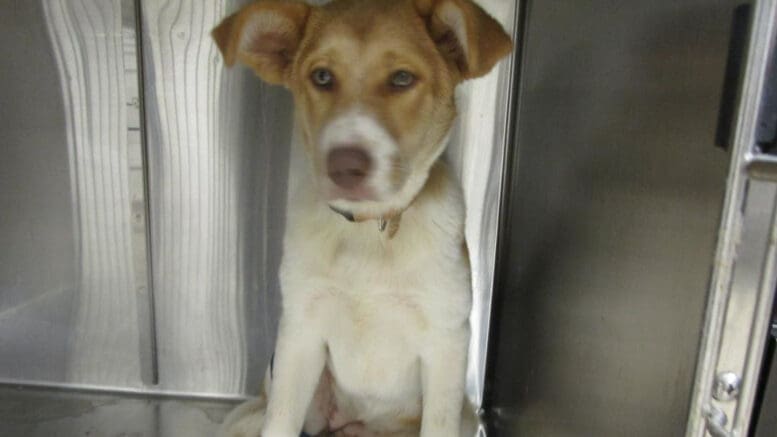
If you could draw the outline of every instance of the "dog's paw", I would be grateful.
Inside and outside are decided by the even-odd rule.
[[[227,415],[219,430],[218,437],[260,437],[265,415],[267,403],[265,397],[261,397],[256,399],[250,400],[240,405]]]

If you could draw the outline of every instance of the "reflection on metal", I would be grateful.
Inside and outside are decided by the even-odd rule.
[[[78,289],[80,267],[75,256],[78,242],[73,234],[76,207],[70,184],[69,158],[61,89],[56,61],[51,52],[51,44],[41,2],[0,1],[0,52],[4,63],[0,71],[0,147],[2,154],[0,161],[0,249],[0,381],[32,380],[49,381],[66,381],[75,303]]]
[[[502,170],[509,139],[508,132],[512,90],[514,79],[513,58],[504,59],[488,76],[460,85],[457,101],[460,115],[447,152],[447,157],[462,183],[467,211],[465,235],[470,254],[473,291],[473,306],[470,320],[471,334],[466,388],[469,401],[478,409],[482,406],[485,381],[486,356],[491,319],[495,261],[498,230],[499,207],[502,191]],[[518,1],[482,0],[480,4],[502,24],[509,34],[514,36]]]
[[[279,304],[277,274],[282,236],[291,123],[291,99],[280,89],[265,87],[245,69],[225,69],[209,33],[216,23],[240,5],[232,1],[143,0],[142,18],[146,116],[148,135],[149,188],[159,374],[159,390],[221,395],[255,392],[273,347]]]
[[[139,332],[141,343],[140,353],[142,382],[147,385],[158,385],[158,371],[154,288],[151,282],[151,250],[149,242],[150,217],[147,200],[148,196],[148,161],[144,123],[145,119],[143,87],[142,49],[139,36],[140,0],[122,0],[123,29],[125,45],[125,76],[127,80],[128,108],[128,146],[131,151],[130,168],[130,195],[132,200],[133,238],[133,266],[138,294]]]
[[[713,437],[734,437],[734,435],[726,429],[728,422],[728,416],[722,411],[714,407],[710,407],[705,411],[706,431]]]
[[[725,52],[734,0],[630,1],[570,2],[530,2],[522,57],[516,139],[507,210],[505,250],[499,253],[504,276],[493,306],[495,321],[487,400],[497,419],[497,435],[557,437],[578,436],[679,436],[685,431],[710,270],[730,155],[714,147],[715,124],[726,61]]]
[[[733,372],[728,371],[717,374],[713,386],[712,395],[716,400],[725,401],[733,400],[737,398],[741,389],[741,380],[740,376]]]
[[[53,390],[5,388],[0,387],[0,435],[10,437],[65,437],[88,436],[104,437],[115,436],[148,437],[214,437],[219,424],[235,403],[215,400],[191,399],[140,398],[136,396],[118,396],[114,394],[75,392]]]
[[[774,50],[777,31],[777,3],[773,0],[755,2],[752,28],[735,129],[733,157],[729,173],[729,186],[727,190],[705,320],[704,334],[700,351],[686,437],[702,437],[705,432],[705,412],[719,410],[731,419],[728,431],[735,435],[748,435],[774,296],[777,264],[777,224],[774,216],[777,206],[777,185],[758,179],[771,179],[771,164],[763,164],[769,157],[758,157],[754,160],[756,132],[769,59]],[[722,371],[732,371],[741,376],[742,384],[737,401],[719,402],[712,399],[712,389],[716,374]]]
[[[75,259],[80,268],[75,313],[68,354],[66,383],[137,387],[140,382],[140,349],[138,303],[148,286],[145,276],[145,229],[143,215],[143,189],[138,122],[132,123],[132,94],[137,95],[137,74],[134,53],[135,41],[134,28],[123,28],[121,2],[94,0],[51,0],[43,3],[46,21],[53,46],[63,94],[74,221],[74,234],[78,244]],[[133,203],[139,204],[140,221],[133,220]]]
[[[745,160],[746,171],[749,177],[753,179],[766,181],[777,182],[777,156],[760,154],[750,154]]]

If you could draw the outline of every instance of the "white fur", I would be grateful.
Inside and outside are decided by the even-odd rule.
[[[331,211],[317,194],[310,174],[291,175],[299,182],[290,198],[281,274],[283,305],[268,406],[263,420],[246,407],[231,417],[225,433],[230,436],[259,436],[259,429],[250,427],[264,422],[261,435],[265,437],[297,437],[306,422],[321,420],[308,410],[325,366],[332,372],[334,381],[334,397],[339,410],[347,419],[363,421],[374,434],[399,436],[400,420],[423,415],[421,437],[447,437],[459,435],[463,408],[466,359],[469,336],[468,320],[471,299],[469,270],[463,244],[464,207],[460,191],[456,183],[448,179],[447,168],[437,163],[434,177],[441,188],[437,194],[422,193],[402,215],[400,231],[392,238],[378,231],[375,222],[350,223]],[[468,434],[473,421],[467,421]]]
[[[259,431],[264,424],[265,412],[267,403],[265,397],[254,399],[242,404],[230,412],[224,420],[219,433],[220,436],[229,437],[240,437],[257,436]]]
[[[461,195],[454,183],[449,182],[440,198],[419,199],[402,216],[400,231],[390,240],[376,229],[375,222],[349,223],[333,213],[304,186],[291,199],[281,274],[283,297],[283,312],[275,361],[275,377],[271,388],[265,437],[291,435],[300,428],[300,421],[324,366],[329,366],[337,385],[337,407],[351,410],[349,415],[366,422],[373,429],[391,430],[399,413],[409,417],[422,414],[421,399],[423,395],[424,436],[451,436],[456,434],[463,401],[470,303],[470,281],[465,255],[462,250],[464,213]],[[299,389],[301,384],[307,383],[307,391]]]
[[[466,21],[460,8],[453,2],[449,3],[443,3],[438,16],[440,20],[452,29],[463,51],[465,58],[469,57],[469,49],[467,36]]]
[[[257,12],[249,19],[240,36],[238,46],[238,51],[249,53],[255,48],[265,29],[272,28],[288,28],[293,27],[293,23],[275,14]]]

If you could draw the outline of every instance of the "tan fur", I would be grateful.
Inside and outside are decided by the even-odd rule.
[[[294,96],[296,127],[309,165],[293,169],[281,277],[283,304],[273,377],[265,379],[269,395],[266,407],[262,399],[237,410],[223,428],[228,436],[298,437],[300,428],[311,434],[326,431],[345,436],[438,436],[467,435],[472,432],[472,415],[462,417],[470,303],[469,265],[464,238],[464,208],[460,190],[439,158],[456,115],[454,92],[460,81],[484,75],[511,50],[512,43],[496,21],[470,0],[336,0],[319,8],[292,1],[261,0],[225,19],[212,33],[228,65],[243,62],[267,82],[286,86]],[[374,160],[364,191],[355,200],[335,190],[326,170],[328,150],[344,145],[362,147]],[[397,71],[409,72],[414,79],[410,86],[398,87],[390,82]],[[320,68],[332,73],[333,81],[324,88],[311,79]],[[357,223],[348,223],[328,207],[350,212]],[[387,230],[379,232],[376,219],[386,220]]]

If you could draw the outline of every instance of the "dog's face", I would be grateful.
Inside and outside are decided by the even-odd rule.
[[[286,86],[294,94],[297,120],[319,189],[329,205],[364,219],[393,214],[405,208],[425,183],[429,170],[444,149],[448,133],[455,117],[454,90],[460,81],[486,74],[499,59],[510,52],[512,43],[499,24],[469,0],[336,0],[321,7],[279,0],[264,0],[249,5],[220,24],[212,33],[229,66],[238,60],[251,67],[265,81]]]

